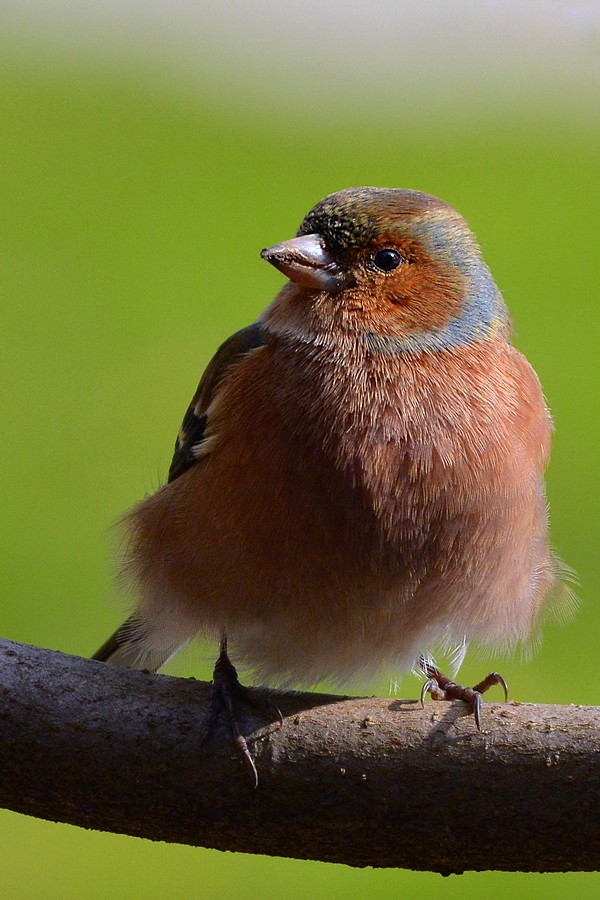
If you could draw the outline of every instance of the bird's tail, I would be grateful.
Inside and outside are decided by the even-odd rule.
[[[123,623],[120,627],[99,649],[91,658],[116,666],[135,669],[144,669],[154,672],[158,671],[188,641],[180,639],[175,641],[157,640],[142,618],[133,615]]]

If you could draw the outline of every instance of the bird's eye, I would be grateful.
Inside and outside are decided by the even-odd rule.
[[[382,249],[377,252],[374,257],[373,260],[375,267],[384,272],[390,272],[399,267],[403,260],[401,254],[397,251],[393,249]]]

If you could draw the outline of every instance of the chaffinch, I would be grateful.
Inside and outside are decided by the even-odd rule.
[[[329,195],[308,213],[295,237],[264,250],[261,256],[290,279],[256,322],[228,338],[210,362],[183,420],[166,484],[126,515],[125,576],[133,582],[137,597],[136,611],[95,656],[112,664],[156,670],[195,634],[221,642],[220,666],[237,682],[226,651],[271,686],[309,686],[323,679],[336,682],[371,677],[381,666],[396,672],[410,668],[419,656],[433,695],[464,696],[428,661],[434,652],[449,651],[460,661],[469,642],[509,648],[532,637],[540,610],[561,591],[561,568],[549,548],[543,473],[550,452],[551,422],[534,369],[509,341],[510,323],[505,304],[465,220],[445,202],[418,191],[357,188]]]

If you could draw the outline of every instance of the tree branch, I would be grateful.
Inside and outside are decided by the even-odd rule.
[[[246,773],[233,755],[231,737],[223,726],[202,746],[210,688],[207,683],[112,668],[97,662],[0,640],[0,805],[18,812],[91,828],[220,849],[339,862],[356,866],[389,866],[450,872],[490,869],[541,871],[595,870],[600,860],[600,708],[487,702],[483,711],[483,733],[479,734],[461,704],[429,703],[423,711],[418,703],[386,699],[352,699],[316,694],[278,694],[276,700],[286,718],[283,728],[250,718],[244,722],[260,773],[259,789],[252,791]]]

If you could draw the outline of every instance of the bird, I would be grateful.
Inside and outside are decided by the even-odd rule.
[[[232,659],[268,687],[310,687],[322,681],[340,685],[384,671],[405,672],[418,664],[428,678],[425,687],[435,698],[462,698],[473,705],[479,727],[480,692],[503,679],[495,672],[473,689],[458,686],[435,667],[435,654],[448,653],[457,669],[469,644],[509,650],[535,640],[541,612],[566,603],[564,569],[550,547],[544,479],[553,425],[535,370],[511,342],[511,319],[469,224],[446,202],[416,190],[363,187],[338,190],[317,203],[304,218],[295,237],[265,248],[260,255],[288,279],[258,319],[225,341],[208,365],[183,419],[166,483],[125,515],[122,572],[137,600],[131,616],[93,657],[110,664],[155,671],[196,635],[220,646],[213,688],[239,699],[244,696]],[[237,721],[231,723],[241,756],[249,756]]]

